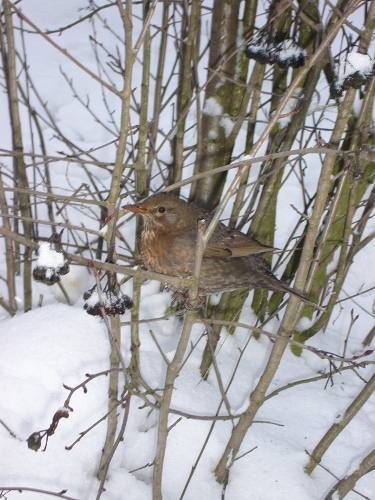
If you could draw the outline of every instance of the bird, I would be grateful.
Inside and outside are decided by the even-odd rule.
[[[148,270],[166,275],[185,278],[194,274],[195,253],[199,220],[205,220],[207,226],[214,216],[192,203],[183,200],[177,196],[165,192],[161,192],[150,196],[140,203],[126,205],[121,208],[142,215],[143,221],[140,243],[142,262]],[[272,273],[261,254],[276,250],[237,230],[229,228],[219,221],[204,250],[199,277],[199,294],[203,296],[245,288],[259,288],[277,292],[285,292],[299,297],[302,301],[318,310],[323,309],[310,300],[306,295],[282,282]]]

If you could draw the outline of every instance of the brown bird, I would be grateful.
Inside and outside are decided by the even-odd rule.
[[[123,208],[142,215],[144,224],[141,236],[141,253],[143,262],[149,270],[163,274],[180,277],[186,277],[193,274],[198,226],[198,220],[204,219],[208,225],[213,216],[191,203],[188,203],[173,195],[165,193],[159,193],[148,198],[141,203],[123,206]],[[204,251],[199,280],[200,295],[206,295],[235,290],[243,287],[254,288],[261,288],[272,291],[286,292],[295,295],[307,304],[321,310],[321,307],[311,301],[302,293],[290,287],[276,278],[267,266],[260,253],[268,252],[276,249],[265,245],[237,230],[231,229],[219,222]]]

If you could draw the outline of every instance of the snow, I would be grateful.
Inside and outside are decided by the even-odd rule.
[[[313,326],[315,318],[310,319],[307,317],[302,317],[299,322],[296,328],[296,330],[301,332],[304,331]]]
[[[223,116],[220,121],[220,125],[224,128],[225,138],[229,137],[232,131],[234,126],[234,122],[227,116]]]
[[[70,391],[63,386],[74,387],[86,380],[88,374],[95,374],[109,369],[110,340],[103,319],[84,312],[82,294],[96,282],[86,268],[71,265],[69,274],[60,277],[68,294],[70,306],[59,303],[66,300],[59,287],[34,282],[34,310],[9,319],[0,309],[0,449],[0,486],[25,486],[58,492],[67,488],[67,495],[82,500],[96,498],[99,485],[96,475],[106,432],[106,422],[102,422],[85,435],[69,452],[66,448],[107,412],[108,378],[104,375],[86,382],[87,393],[80,389],[75,392],[69,404],[73,409],[68,418],[61,419],[44,452],[27,449],[27,439],[33,432],[48,429],[56,412],[63,407]],[[357,369],[358,377],[352,369],[333,375],[333,386],[323,379],[290,387],[268,399],[256,416],[256,422],[247,434],[231,472],[225,500],[321,500],[337,481],[328,472],[318,466],[310,477],[303,472],[309,455],[329,427],[338,419],[363,387],[361,377],[367,381],[374,372],[373,365]],[[233,425],[230,420],[206,420],[182,417],[173,412],[169,424],[176,424],[169,433],[163,484],[164,500],[180,499],[193,467],[197,466],[184,496],[185,500],[214,500],[222,498],[222,486],[215,481],[214,470],[231,434]],[[99,115],[107,117],[97,85],[35,36],[35,44],[28,47],[29,65],[38,69],[38,87],[44,100],[49,102],[58,125],[63,127],[86,148],[113,139],[113,135],[99,126],[73,99],[68,85],[57,85],[60,64],[89,93]],[[112,461],[102,498],[112,500],[147,500],[152,498],[152,476],[157,436],[158,411],[143,406],[143,400],[132,396],[125,436]],[[156,321],[170,310],[172,293],[160,290],[159,282],[143,283],[140,317],[140,354],[142,375],[152,388],[163,388],[166,364],[151,335],[151,330],[167,359],[173,358],[180,336],[182,323],[179,315]],[[261,376],[273,345],[265,336],[256,341],[247,329],[239,327],[233,335],[223,330],[218,351],[217,361],[232,413],[237,415],[246,409],[250,393]],[[202,325],[196,324],[192,331],[186,363],[176,381],[172,404],[174,410],[200,416],[226,415],[215,373],[211,371],[206,382],[201,379],[199,368],[206,339]],[[340,478],[351,472],[363,456],[372,449],[375,436],[375,398],[373,394],[355,418],[324,455],[322,464]],[[351,322],[350,311],[360,315],[352,329],[347,348],[347,356],[363,352],[362,339],[374,325],[372,291],[351,302],[344,302],[326,329],[310,339],[309,345],[332,352],[339,352]],[[268,394],[291,384],[329,373],[330,363],[307,351],[297,358],[288,348]],[[41,28],[70,23],[84,2],[50,2],[32,0],[22,3],[27,14],[38,19]],[[369,271],[374,260],[374,248],[356,256],[341,299],[375,285],[375,277]],[[86,34],[83,23],[76,29],[77,39],[61,34],[62,43],[76,57],[95,67],[85,40]],[[64,265],[63,255],[52,250],[49,243],[41,243],[37,265],[54,268]],[[205,100],[205,115],[220,117],[228,135],[233,124],[215,98]],[[123,317],[121,350],[128,364],[131,356],[130,315],[128,311]],[[374,475],[373,471],[358,482],[355,488],[369,498],[374,498]],[[295,198],[291,190],[277,214],[286,227],[291,218],[290,202]],[[33,500],[47,497],[39,492],[7,493],[9,499]],[[239,321],[249,325],[257,323],[248,298]],[[51,167],[60,189],[67,189],[65,175],[58,164]],[[69,171],[69,183],[75,188],[86,182],[72,165]],[[349,61],[357,71],[366,72],[365,58],[355,57]],[[100,154],[103,161],[113,161],[113,150],[105,147]],[[270,332],[276,332],[281,320],[274,318],[267,327]],[[11,136],[7,125],[2,127],[4,146]],[[0,266],[1,276],[5,275],[5,256],[1,248]],[[51,128],[45,123],[53,148],[56,142]],[[22,280],[17,276],[17,291],[22,298]],[[123,293],[131,294],[131,281],[122,287]],[[99,169],[95,173],[105,186],[107,181]],[[0,280],[0,295],[6,295],[5,282]],[[352,491],[346,499],[355,500],[359,497]],[[42,307],[36,308],[39,296],[43,296]],[[1,423],[7,424],[16,437],[12,436]],[[83,208],[78,220],[86,220]],[[121,22],[108,13],[112,23]],[[250,175],[256,175],[258,167],[253,167]],[[375,362],[374,353],[365,359]],[[119,407],[120,420],[125,411]],[[310,326],[306,318],[301,326]],[[3,109],[7,105],[2,94]]]
[[[211,97],[206,99],[202,113],[205,115],[213,117],[221,117],[219,124],[224,130],[225,137],[229,137],[234,127],[234,123],[232,119],[227,115],[223,113],[223,109],[219,102],[215,98]],[[217,137],[217,132],[213,129],[209,134],[210,139],[215,140]]]
[[[338,84],[342,84],[347,77],[357,72],[365,78],[370,77],[373,73],[374,62],[368,54],[362,54],[358,52],[349,52],[346,57],[341,58],[338,74]]]
[[[280,60],[284,62],[288,59],[297,59],[300,57],[306,57],[307,55],[306,51],[297,46],[293,41],[289,39],[284,42],[279,44],[278,49],[277,55]]]
[[[302,93],[302,89],[301,88],[297,88],[293,94],[293,95],[287,102],[283,108],[281,113],[281,117],[278,121],[280,128],[281,129],[285,128],[291,121],[293,116],[293,112],[295,109],[300,97]]]
[[[208,138],[211,140],[216,140],[218,136],[218,133],[216,131],[212,130],[211,129],[208,133]]]
[[[206,99],[203,110],[203,114],[214,117],[215,116],[221,116],[223,113],[223,109],[219,102],[213,97],[209,97],[211,98]]]
[[[85,267],[76,265],[72,265],[68,274],[61,276],[61,283],[66,293],[69,298],[69,304],[71,305],[75,304],[82,299],[82,294],[89,288],[90,278],[89,270]],[[67,299],[61,289],[58,285],[54,285],[52,288],[55,297],[58,302],[66,303]]]
[[[105,434],[105,423],[101,424],[88,433],[70,452],[65,449],[85,430],[106,413],[107,377],[99,377],[88,383],[86,395],[81,389],[74,394],[70,403],[74,411],[60,421],[55,433],[49,439],[46,451],[35,452],[27,448],[26,440],[31,433],[48,428],[55,412],[62,407],[68,393],[63,384],[73,387],[85,380],[87,373],[93,374],[108,369],[109,343],[103,320],[89,316],[80,308],[58,304],[47,306],[2,322],[1,335],[0,372],[2,381],[1,418],[18,437],[13,437],[2,427],[0,436],[2,452],[0,460],[0,485],[28,486],[57,491],[68,489],[68,495],[77,498],[94,498],[98,484],[95,475]],[[250,489],[255,499],[321,499],[332,483],[332,478],[322,470],[317,469],[310,478],[302,470],[307,461],[305,450],[311,450],[324,430],[333,424],[362,384],[345,372],[335,379],[335,385],[324,390],[325,380],[311,384],[297,386],[268,400],[255,419],[270,422],[254,424],[241,447],[240,454],[253,450],[235,463],[225,497],[231,500],[248,499]],[[124,491],[130,492],[127,498],[138,500],[151,498],[152,462],[155,450],[157,411],[141,407],[141,400],[133,399],[124,441],[112,463],[104,498],[121,499]],[[178,499],[213,422],[182,418],[170,433],[165,466],[164,491],[166,499]],[[189,359],[177,381],[172,407],[197,415],[214,415],[221,399],[214,375],[210,374],[208,382],[202,382],[199,373],[199,362],[203,347],[201,342]],[[345,474],[354,449],[353,460],[374,438],[375,402],[373,397],[333,446],[334,460],[329,462],[337,475]],[[213,469],[231,431],[230,420],[217,423],[186,494],[188,500],[220,498],[221,487],[214,480]],[[149,383],[159,387],[163,380],[164,364],[148,333],[150,325],[166,353],[173,354],[179,334],[179,318],[170,318],[167,330],[156,321],[142,329],[141,363],[145,368],[143,375]],[[259,341],[252,340],[239,366],[235,384],[227,394],[236,415],[246,407],[247,394],[263,367],[271,348],[271,343],[263,338]],[[287,382],[316,375],[326,363],[309,352],[298,360],[288,352],[272,390],[283,386]],[[231,375],[236,352],[243,347],[249,333],[238,331],[233,335],[223,336],[218,362],[226,386]],[[372,497],[372,482],[363,478],[359,491]],[[123,352],[129,354],[127,327],[123,327]],[[194,344],[201,334],[201,329],[195,326],[191,340]],[[21,498],[28,500],[36,497],[25,491]],[[367,379],[371,373],[368,368],[359,372]],[[314,341],[322,345],[325,340],[323,335]],[[168,293],[160,293],[155,296],[164,300]],[[176,422],[179,415],[171,415],[170,423]]]
[[[64,266],[65,262],[66,262],[63,253],[55,251],[51,247],[51,243],[47,242],[43,242],[39,244],[38,257],[36,265],[40,267],[54,268],[58,269]]]
[[[61,304],[44,307],[2,322],[1,327],[1,344],[0,369],[2,401],[1,406],[1,418],[13,431],[18,438],[13,438],[1,426],[1,484],[9,486],[16,484],[23,486],[49,488],[58,491],[75,482],[75,494],[83,498],[87,489],[94,480],[90,472],[98,457],[89,450],[101,435],[97,430],[71,452],[65,451],[64,446],[69,445],[88,424],[94,422],[94,416],[104,412],[107,387],[106,378],[96,379],[91,383],[86,394],[81,391],[76,392],[71,402],[74,411],[59,423],[55,436],[50,437],[46,452],[35,452],[28,449],[25,441],[32,433],[49,427],[54,414],[62,405],[68,394],[63,384],[73,386],[83,381],[86,373],[108,369],[109,346],[103,323],[87,315],[83,310]],[[23,493],[22,498],[37,498],[30,493]],[[80,482],[76,481],[78,469],[81,475]]]
[[[107,234],[108,230],[108,226],[107,224],[105,225],[101,228],[99,232],[101,236],[105,236]]]
[[[375,68],[375,63],[368,54],[360,54],[362,53],[352,51],[345,56],[341,58],[337,72],[337,78],[332,87],[333,96],[341,97],[343,91],[351,87],[358,89],[369,81],[374,74]]]

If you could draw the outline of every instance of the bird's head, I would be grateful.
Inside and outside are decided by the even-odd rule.
[[[173,195],[166,193],[159,193],[148,198],[141,203],[126,205],[122,208],[139,214],[143,216],[146,226],[156,226],[165,230],[180,230],[192,224],[196,224],[196,221],[203,216],[200,210],[192,204],[185,201]]]

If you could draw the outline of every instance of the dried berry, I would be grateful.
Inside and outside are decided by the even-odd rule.
[[[27,440],[28,446],[28,448],[34,450],[34,451],[38,451],[40,449],[42,441],[42,437],[40,433],[41,432],[35,432],[31,434]]]
[[[281,69],[285,69],[289,67],[298,68],[304,65],[307,57],[307,52],[296,44],[292,39],[287,39],[281,42],[279,42],[274,39],[270,39],[268,35],[264,34],[257,34],[245,47],[245,53],[248,58],[256,60],[261,64],[272,64],[277,63]]]
[[[35,280],[43,283],[50,286],[55,284],[59,282],[61,280],[60,275],[54,268],[51,268],[41,267],[38,266],[34,268],[33,273],[33,277]]]
[[[130,297],[120,292],[105,290],[102,291],[102,304],[101,306],[97,291],[90,290],[84,294],[85,303],[84,308],[88,314],[96,316],[103,316],[104,313],[109,316],[120,315],[124,314],[129,309],[133,308],[133,302]],[[88,292],[92,292],[87,296]]]
[[[36,265],[33,271],[33,278],[37,281],[41,282],[50,286],[56,284],[61,280],[60,276],[69,273],[69,262],[65,257],[62,251],[56,251],[51,248],[51,242],[44,242],[39,244],[38,257]]]
[[[90,298],[94,291],[96,287],[96,284],[95,286],[88,290],[84,292],[83,297],[84,300],[86,301]]]
[[[331,85],[331,93],[332,97],[341,97],[344,91],[350,88],[360,89],[362,85],[366,85],[374,75],[375,71],[375,63],[368,54],[363,54],[356,52],[350,52],[343,58],[341,60],[338,68],[336,81]]]
[[[289,67],[296,68],[303,66],[306,60],[307,56],[307,52],[296,44],[294,42],[292,39],[287,39],[277,45],[274,58],[280,68],[284,69]]]
[[[250,41],[245,47],[245,53],[248,58],[253,59],[257,61],[261,64],[273,64],[274,60],[274,56],[272,48],[267,41],[267,37],[263,34],[259,34]]]

